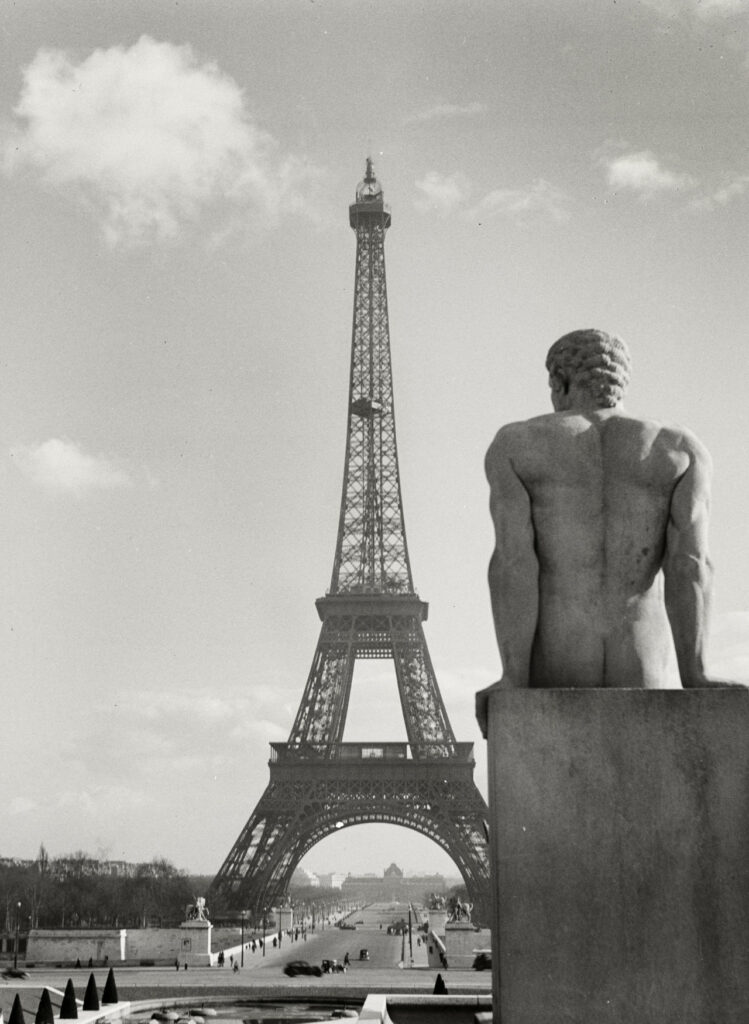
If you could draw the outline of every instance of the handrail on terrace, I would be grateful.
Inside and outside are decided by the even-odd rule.
[[[356,743],[305,743],[292,746],[287,743],[271,742],[270,763],[306,761],[377,762],[397,763],[404,761],[450,761],[454,763],[474,764],[473,743],[441,741],[416,744],[385,741],[369,741]]]

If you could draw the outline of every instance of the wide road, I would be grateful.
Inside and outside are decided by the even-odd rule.
[[[302,959],[312,964],[320,965],[323,959],[337,959],[341,961],[348,952],[350,960],[349,974],[362,975],[361,981],[365,984],[364,974],[375,969],[398,967],[404,951],[406,966],[410,963],[408,936],[387,934],[387,927],[408,919],[408,904],[395,902],[373,904],[350,915],[343,923],[354,925],[353,929],[332,926],[309,933],[305,942],[301,937],[291,944],[285,940],[282,948],[284,964],[294,959]],[[427,967],[426,947],[419,939],[414,916],[412,930],[413,966]],[[262,955],[255,953],[245,957],[245,965],[253,965],[259,959],[257,969],[264,974],[270,972],[278,973],[278,962],[262,964]],[[358,960],[362,949],[369,950],[369,960]]]

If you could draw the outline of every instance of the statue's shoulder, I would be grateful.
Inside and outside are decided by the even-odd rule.
[[[551,427],[555,418],[555,413],[550,413],[537,416],[526,420],[511,422],[502,426],[495,436],[489,450],[496,449],[500,451],[511,449],[519,444],[525,444],[533,435],[544,431]]]
[[[681,451],[693,457],[702,458],[709,458],[706,448],[693,431],[679,423],[664,421],[653,418],[642,418],[628,417],[640,425],[641,429],[654,436],[657,444],[668,449]]]
[[[690,466],[709,473],[711,469],[711,461],[709,453],[695,433],[681,424],[652,418],[632,416],[628,414],[623,414],[610,421],[614,424],[618,422],[624,424],[626,432],[632,432],[631,440],[642,447],[669,460],[675,460],[685,470]]]
[[[527,420],[511,422],[502,426],[496,434],[487,451],[485,459],[485,470],[490,479],[497,473],[503,472],[503,467],[512,466],[515,473],[523,465],[529,452],[535,449],[544,449],[543,436],[552,429],[554,414],[544,414]]]

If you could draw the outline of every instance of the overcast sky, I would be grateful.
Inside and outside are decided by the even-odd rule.
[[[355,247],[347,210],[370,153],[393,215],[386,250],[397,425],[408,540],[417,590],[431,606],[425,634],[457,738],[476,742],[478,786],[485,792],[485,750],[473,717],[474,692],[500,675],[484,574],[493,542],[482,463],[485,450],[500,424],[548,409],[544,356],[550,343],[572,328],[594,326],[619,333],[630,343],[635,369],[627,409],[690,425],[712,452],[715,468],[712,544],[717,576],[711,668],[749,681],[749,582],[746,385],[749,312],[749,4],[744,0],[518,0],[276,1],[28,0],[0,5],[0,247],[0,482],[4,497],[0,537],[3,802],[0,855],[33,857],[42,841],[54,856],[77,850],[131,861],[163,855],[192,871],[217,871],[268,782],[268,742],[287,739],[320,631],[314,603],[330,583],[343,469]],[[393,859],[408,872],[455,869],[436,845],[403,830],[361,825],[327,840],[307,854],[308,868],[381,872]],[[356,673],[346,739],[404,739],[392,669],[371,662]]]

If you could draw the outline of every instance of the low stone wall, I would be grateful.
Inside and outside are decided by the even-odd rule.
[[[388,994],[374,993],[368,995],[358,1017],[359,1021],[371,1022],[371,1024],[397,1024],[397,1022],[408,1021],[416,1024],[420,1021],[430,1024],[435,1021],[450,1021],[456,1024],[491,1021],[491,1002],[487,996],[479,995],[446,995],[438,996]]]
[[[81,966],[98,966],[119,964],[142,965],[173,965],[176,959],[191,966],[217,965],[219,952],[223,950],[226,964],[231,964],[231,958],[240,959],[242,951],[239,929],[221,929],[213,932],[212,937],[194,921],[186,925],[174,928],[119,929],[66,929],[32,930],[29,935],[25,961],[31,964],[60,964],[73,967],[79,960]],[[262,935],[248,931],[245,936],[245,957],[252,956],[251,946],[254,941],[258,956],[262,953]],[[278,940],[277,933],[267,932],[266,939],[268,949],[272,947],[274,936]],[[291,946],[291,937],[285,933],[280,941]]]
[[[73,965],[78,961],[85,967],[90,961],[97,966],[106,962],[111,963],[123,962],[126,958],[127,931],[123,929],[67,930],[58,929],[52,930],[32,929],[29,933],[26,955],[26,962],[35,964],[58,963]]]
[[[471,968],[478,950],[485,950],[491,948],[491,933],[489,929],[462,928],[454,929],[448,924],[444,940],[446,948],[446,955],[449,967],[463,969]]]
[[[185,934],[181,928],[151,929],[128,929],[96,930],[78,929],[32,930],[29,934],[26,962],[36,964],[61,964],[72,967],[78,960],[83,968],[91,962],[91,966],[113,965],[119,963],[141,964],[151,962],[155,964],[173,964],[178,957],[182,962],[192,950],[185,949]]]
[[[150,929],[128,929],[127,936],[127,954],[126,959],[131,962],[140,963],[144,961],[151,961],[155,963],[174,963],[175,959],[182,959],[183,934],[181,928],[152,928]]]

